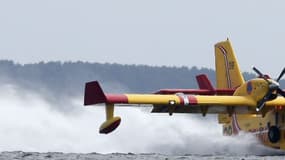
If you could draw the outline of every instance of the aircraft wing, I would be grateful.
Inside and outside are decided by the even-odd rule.
[[[97,81],[87,82],[85,88],[84,105],[91,105],[103,103],[105,104],[106,120],[99,128],[99,133],[107,134],[111,132],[116,129],[119,125],[121,121],[121,117],[114,117],[114,105],[137,105],[141,106],[152,105],[153,107],[152,113],[169,113],[170,116],[174,113],[200,113],[204,116],[208,113],[228,114],[230,115],[234,113],[241,114],[259,114],[261,113],[256,111],[257,102],[253,98],[249,96],[236,96],[230,95],[226,96],[216,95],[192,95],[180,93],[174,94],[105,94]],[[268,110],[274,106],[285,106],[285,99],[281,97],[277,97],[276,99],[271,101],[267,101],[263,110],[262,115],[264,115]]]
[[[285,98],[281,96],[279,96],[275,99],[270,101],[267,101],[265,104],[266,107],[270,107],[283,106],[285,107]]]
[[[180,102],[181,104],[174,107],[171,107],[171,105],[159,105],[153,104],[154,107],[152,111],[154,113],[201,113],[206,116],[206,113],[218,113],[229,114],[233,113],[233,111],[238,114],[261,114],[256,111],[257,102],[249,97],[245,96],[214,96],[194,95],[187,95],[187,97],[190,101],[189,100],[190,104],[184,104]],[[276,99],[269,101],[266,102],[262,114],[266,113],[269,110],[273,109],[277,107],[277,109],[281,109],[285,107],[285,98],[279,95]]]
[[[236,113],[255,113],[256,102],[249,97],[243,96],[232,96],[198,95],[176,94],[105,94],[97,81],[93,81],[86,84],[85,93],[85,97],[84,104],[89,105],[101,103],[110,104],[115,104],[140,105],[144,104],[149,105],[153,105],[153,108],[152,112],[161,113],[224,113],[228,113],[234,107]]]

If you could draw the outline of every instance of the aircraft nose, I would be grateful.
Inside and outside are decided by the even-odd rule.
[[[269,85],[269,89],[272,90],[277,90],[280,86],[281,85],[277,82],[272,80],[270,84]]]

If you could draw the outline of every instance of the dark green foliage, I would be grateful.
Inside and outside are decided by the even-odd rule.
[[[195,77],[198,74],[207,74],[211,81],[215,86],[215,73],[212,69],[192,67],[193,68],[183,67],[167,67],[165,66],[157,67],[142,65],[131,65],[90,63],[80,62],[50,62],[46,63],[42,62],[34,64],[26,64],[24,65],[16,64],[12,61],[1,60],[0,63],[0,83],[6,83],[15,84],[22,87],[33,90],[45,92],[49,92],[51,95],[55,93],[64,96],[74,96],[83,95],[84,86],[85,82],[90,81],[97,80],[102,83],[104,90],[110,92],[136,92],[140,93],[145,92],[153,92],[162,88],[197,88],[197,85]],[[255,77],[255,75],[250,73],[244,73],[245,79],[250,79]]]

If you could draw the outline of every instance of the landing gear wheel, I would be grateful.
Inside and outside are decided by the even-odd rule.
[[[279,128],[275,126],[271,126],[269,129],[268,134],[269,141],[272,143],[277,143],[280,139],[280,132]]]

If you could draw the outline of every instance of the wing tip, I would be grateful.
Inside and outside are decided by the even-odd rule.
[[[98,81],[94,81],[90,82],[87,82],[85,85],[85,90],[84,101],[84,105],[89,105],[101,103],[105,103],[106,101],[106,97]]]

